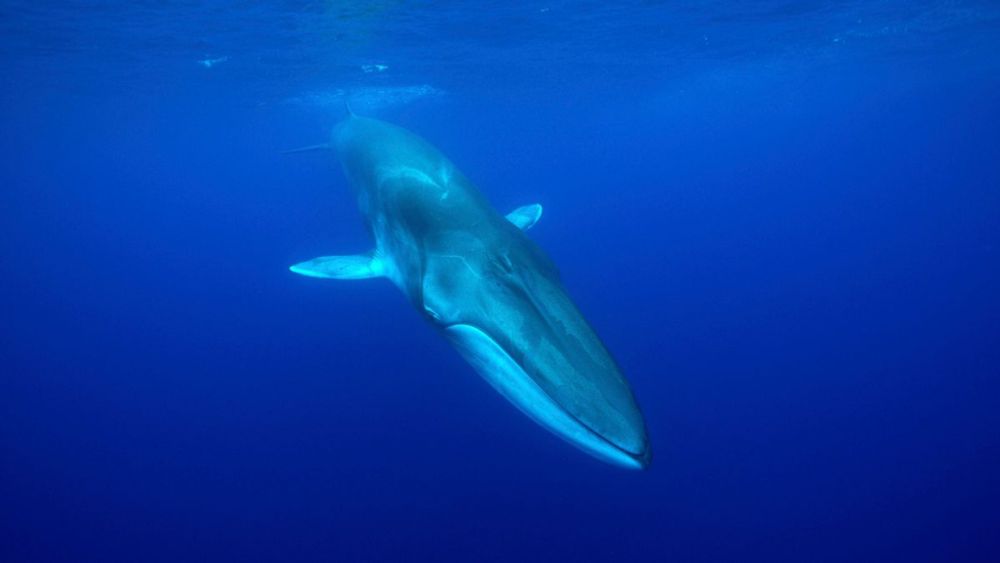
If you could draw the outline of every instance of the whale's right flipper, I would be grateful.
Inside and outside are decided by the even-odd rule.
[[[506,215],[506,219],[523,231],[530,229],[541,217],[544,208],[539,204],[530,204],[518,208]]]
[[[378,257],[370,254],[365,255],[333,256],[320,257],[293,265],[289,268],[292,272],[302,275],[311,277],[335,279],[363,279],[384,276],[384,265]]]

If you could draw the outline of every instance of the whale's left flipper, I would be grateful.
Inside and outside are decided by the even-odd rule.
[[[332,146],[326,142],[321,144],[312,145],[294,149],[282,151],[281,154],[293,154],[309,152],[325,151],[329,151],[333,150]]]
[[[366,255],[332,256],[320,257],[293,265],[289,269],[295,273],[311,277],[335,279],[363,279],[384,276],[384,265],[378,257],[366,253]]]

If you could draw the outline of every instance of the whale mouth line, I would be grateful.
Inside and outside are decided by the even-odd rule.
[[[649,462],[648,447],[643,453],[633,452],[613,442],[574,415],[542,389],[542,391],[545,395],[562,409],[565,415],[578,424],[588,432],[598,439],[632,459],[642,467],[646,467]]]
[[[537,388],[552,404],[557,405],[562,413],[573,422],[577,424],[590,435],[634,461],[642,469],[646,468],[650,461],[650,451],[647,446],[642,452],[634,452],[614,442],[593,428],[570,411],[559,401],[545,390],[542,386],[535,382],[533,377],[522,366],[521,370],[528,378],[532,380]],[[454,322],[441,327],[446,330],[462,326],[467,326],[479,331],[493,341],[501,350],[505,354],[513,360],[513,356],[510,351],[487,331],[479,328],[472,324],[465,322]]]

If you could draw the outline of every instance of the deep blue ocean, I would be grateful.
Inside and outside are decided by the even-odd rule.
[[[2,2],[0,9],[0,562],[274,561],[601,562],[1000,561],[1000,4],[988,1],[524,2]],[[451,159],[502,213],[538,201],[546,213],[529,234],[557,263],[566,288],[621,365],[644,412],[655,458],[649,470],[629,471],[597,461],[541,429],[490,388],[387,280],[332,281],[296,276],[287,266],[318,255],[363,253],[372,245],[341,168],[327,154],[280,154],[283,150],[327,141],[347,101],[356,113],[390,121],[422,135]]]

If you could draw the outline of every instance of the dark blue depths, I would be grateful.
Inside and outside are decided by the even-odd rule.
[[[324,3],[41,6],[7,1],[0,22],[4,84],[0,95],[0,560],[9,561],[990,561],[999,558],[1000,371],[1000,12],[988,3],[784,3],[466,4]],[[538,428],[488,388],[386,281],[328,282],[293,276],[287,266],[318,255],[364,252],[370,245],[340,170],[322,158],[279,151],[324,141],[347,99],[360,111],[416,130],[449,155],[501,211],[540,201],[547,213],[530,234],[554,258],[568,289],[622,366],[644,410],[656,458],[648,471],[631,473],[593,460]]]

